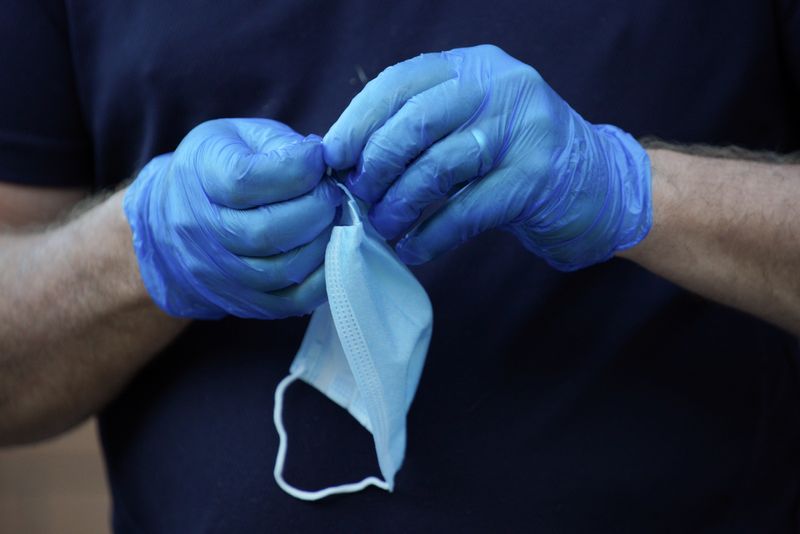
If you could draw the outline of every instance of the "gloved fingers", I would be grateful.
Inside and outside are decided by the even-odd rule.
[[[514,191],[515,184],[524,184],[525,181],[516,168],[509,167],[492,171],[482,179],[471,182],[452,197],[447,203],[428,219],[416,227],[398,243],[396,249],[400,258],[407,264],[420,264],[429,261],[484,231],[503,225],[516,215],[524,206],[524,199]],[[498,190],[503,190],[504,194],[498,194]]]
[[[250,257],[239,257],[241,261],[246,264],[246,268],[238,271],[238,278],[249,287],[264,292],[274,291],[286,288],[294,284],[300,284],[312,273],[324,263],[325,253],[332,231],[333,223],[311,242],[282,254],[262,258]]]
[[[342,199],[342,191],[329,180],[324,180],[308,194],[287,201],[269,204],[246,210],[238,210],[227,208],[218,208],[218,222],[208,225],[221,245],[236,255],[252,257],[265,257],[289,251],[312,241],[333,222]]]
[[[380,199],[392,183],[405,169],[409,163],[432,144],[449,134],[468,121],[480,107],[483,100],[483,92],[479,84],[465,83],[461,78],[453,78],[412,97],[368,139],[362,153],[357,170],[348,177],[347,186],[354,194],[371,203]]]
[[[447,56],[439,53],[422,55],[387,68],[377,77],[368,83],[364,88],[351,102],[324,137],[323,144],[325,162],[335,169],[341,170],[355,165],[369,137],[405,104],[410,98],[447,80],[455,77],[456,72]]]
[[[252,131],[256,125],[238,126],[234,123],[215,130],[198,145],[193,164],[193,170],[200,178],[201,184],[206,194],[215,204],[237,209],[243,209],[292,199],[310,191],[321,179],[325,167],[322,156],[322,146],[319,138],[315,136],[303,137],[295,133],[287,133],[281,130],[279,135],[265,126],[260,140]],[[265,151],[255,151],[251,143],[269,148]],[[246,138],[242,137],[241,128],[246,128]]]
[[[462,130],[454,133],[435,144],[420,156],[394,183],[379,202],[373,205],[370,212],[370,220],[377,231],[387,239],[392,239],[408,229],[429,205],[447,196],[454,186],[479,176],[492,167],[493,156],[479,131]]]
[[[327,300],[325,283],[324,266],[320,266],[300,284],[294,285],[278,291],[269,293],[258,293],[253,298],[253,303],[264,311],[265,318],[272,319],[306,315],[312,312]]]
[[[252,152],[261,153],[268,153],[289,144],[295,143],[309,138],[321,141],[320,137],[313,135],[306,137],[295,131],[288,125],[271,119],[252,117],[250,118],[236,118],[227,120],[234,128],[238,137],[248,145]]]

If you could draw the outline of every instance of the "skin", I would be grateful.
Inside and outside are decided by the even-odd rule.
[[[0,188],[0,222],[7,228],[0,236],[0,349],[0,445],[20,444],[53,436],[88,418],[116,395],[141,367],[170,341],[187,323],[164,314],[151,301],[140,279],[131,241],[131,234],[122,210],[122,192],[117,193],[71,220],[48,228],[33,226],[56,220],[85,193],[66,189],[46,189],[3,184]]]
[[[653,195],[653,226],[649,234],[638,246],[618,254],[687,289],[708,298],[755,315],[796,335],[800,335],[800,193],[800,164],[772,156],[749,154],[773,162],[725,158],[718,152],[711,157],[655,148],[648,151],[651,160]]]
[[[116,395],[143,366],[186,326],[186,321],[168,317],[152,303],[140,279],[129,228],[121,208],[123,190],[57,225],[64,212],[85,196],[85,192],[65,189],[47,189],[0,184],[0,223],[7,228],[0,236],[0,335],[0,445],[24,443],[55,435],[90,416]],[[686,154],[652,147],[654,225],[649,235],[638,246],[618,254],[692,291],[750,313],[800,335],[800,246],[800,165],[786,162],[764,162]]]

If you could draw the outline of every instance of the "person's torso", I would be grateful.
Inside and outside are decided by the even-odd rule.
[[[558,273],[522,249],[511,236],[492,231],[416,271],[434,302],[434,336],[409,422],[407,455],[393,494],[372,490],[312,505],[284,495],[271,477],[278,439],[271,422],[273,393],[298,347],[308,319],[263,322],[232,319],[196,323],[144,371],[100,417],[114,504],[114,522],[119,532],[444,531],[637,532],[721,531],[788,532],[797,525],[800,403],[794,339],[754,319],[689,294],[619,259],[573,274]],[[533,67],[588,121],[614,123],[636,135],[778,150],[800,149],[796,88],[789,84],[772,4],[753,0],[734,7],[725,2],[474,2],[171,2],[67,1],[70,38],[84,117],[94,140],[97,188],[131,177],[153,156],[171,150],[193,126],[211,117],[258,116],[281,120],[302,133],[323,133],[367,80],[392,63],[426,52],[492,42]],[[285,474],[296,486],[313,488],[350,481],[377,471],[370,436],[342,411],[309,387],[296,385],[287,394],[285,418],[293,443]]]

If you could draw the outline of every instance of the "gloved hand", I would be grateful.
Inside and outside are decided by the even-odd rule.
[[[342,194],[328,178],[320,181],[325,169],[319,136],[304,137],[279,122],[263,119],[223,119],[200,124],[185,137],[174,153],[157,157],[146,166],[125,193],[124,210],[133,232],[133,242],[143,281],[154,301],[170,315],[195,318],[217,318],[230,314],[242,317],[269,319],[306,314],[326,300],[322,262]]]
[[[408,263],[423,263],[483,231],[497,227],[511,231],[524,246],[560,270],[574,270],[610,258],[614,252],[633,246],[645,237],[651,225],[650,166],[645,150],[630,136],[614,126],[588,124],[554,92],[534,69],[493,46],[486,45],[420,56],[386,69],[357,95],[323,139],[325,161],[337,171],[355,166],[346,181],[351,192],[371,203],[370,218],[376,229],[387,238],[404,235],[397,245],[398,255]],[[416,223],[425,209],[447,199],[428,219]]]

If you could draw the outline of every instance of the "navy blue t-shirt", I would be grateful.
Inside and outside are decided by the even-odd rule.
[[[490,232],[415,271],[432,298],[435,327],[428,360],[409,418],[407,455],[393,494],[374,489],[313,504],[295,500],[276,487],[272,474],[278,439],[271,420],[275,385],[286,373],[307,324],[306,318],[267,322],[232,319],[197,322],[153,361],[100,416],[116,532],[526,532],[549,533],[626,532],[797,532],[800,520],[800,390],[796,339],[760,321],[688,293],[620,259],[570,274],[555,272],[502,232]],[[105,188],[131,177],[154,155],[172,150],[193,126],[212,117],[257,116],[281,120],[302,133],[323,134],[364,83],[387,66],[424,52],[492,42],[535,68],[586,120],[616,124],[635,135],[781,151],[800,150],[800,6],[796,0],[722,0],[492,1],[318,2],[302,1],[13,0],[5,3],[0,25],[0,180],[36,185]],[[284,418],[291,438],[286,476],[298,487],[314,489],[378,473],[370,435],[338,407],[304,384],[289,389]]]

